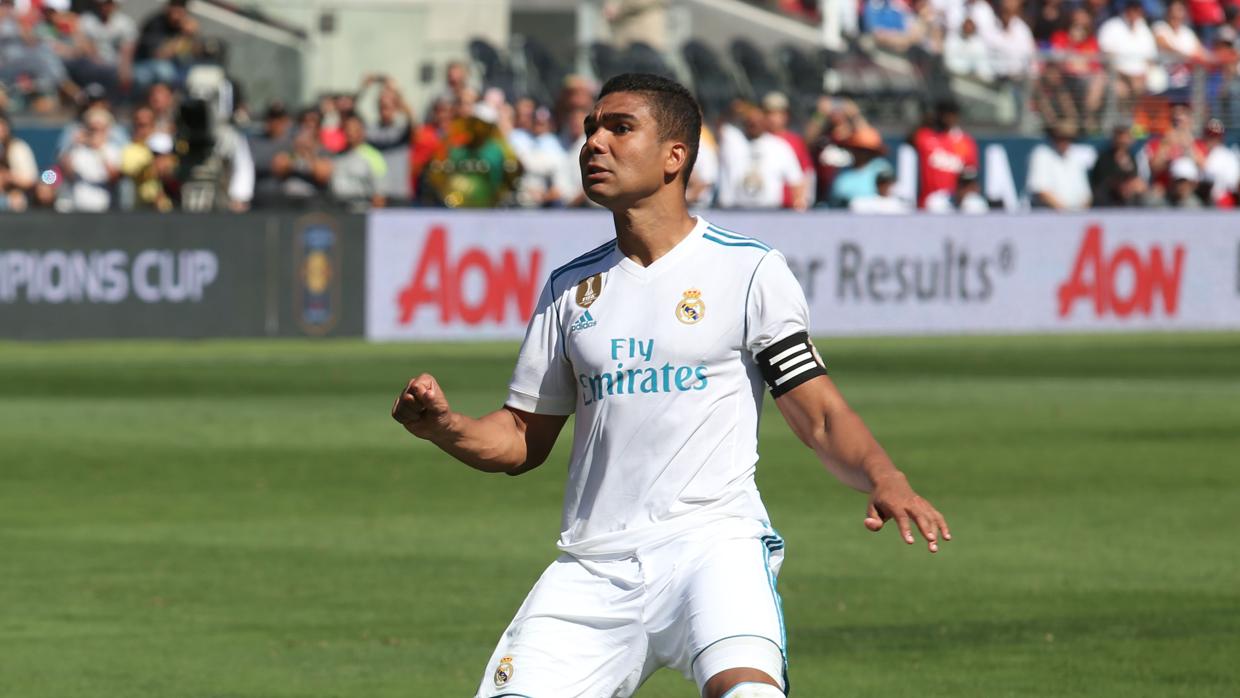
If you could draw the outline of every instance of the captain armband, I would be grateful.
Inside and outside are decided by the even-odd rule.
[[[809,337],[807,332],[799,332],[780,340],[756,355],[756,359],[759,369],[774,398],[779,397],[797,386],[818,376],[827,376],[827,371],[821,358]]]

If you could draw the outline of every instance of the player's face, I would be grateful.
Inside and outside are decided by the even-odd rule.
[[[660,141],[657,124],[645,97],[635,93],[618,92],[607,95],[597,102],[584,121],[586,140],[579,155],[584,193],[593,201],[613,210],[648,196],[671,182],[666,169],[673,143]]]

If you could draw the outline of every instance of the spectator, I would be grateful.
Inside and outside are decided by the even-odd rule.
[[[826,96],[819,98],[818,107],[807,132],[812,140],[812,154],[815,171],[815,206],[828,206],[833,181],[840,171],[852,165],[854,158],[845,146],[855,132],[868,126],[856,105],[850,100],[839,100]]]
[[[69,96],[76,96],[76,87],[69,81],[68,74],[63,62],[50,45],[34,32],[29,25],[23,21],[12,0],[0,0],[0,85],[11,87],[19,100],[28,104],[33,111],[47,113],[55,110],[59,103],[59,96],[62,90]]]
[[[1094,166],[1090,172],[1089,179],[1094,205],[1099,207],[1130,206],[1134,200],[1133,184],[1129,181],[1138,171],[1132,154],[1133,142],[1130,126],[1118,126],[1113,129],[1111,139],[1107,145],[1099,154]]]
[[[334,161],[331,179],[331,190],[336,199],[344,203],[351,209],[362,210],[368,206],[381,207],[386,203],[380,186],[386,173],[386,166],[381,153],[366,142],[366,133],[364,121],[355,113],[347,113],[341,116],[342,130],[346,139],[347,147]]]
[[[265,113],[262,132],[249,137],[250,152],[254,161],[256,180],[256,195],[265,202],[280,193],[280,182],[273,167],[277,155],[286,154],[291,150],[294,133],[292,119],[283,103],[277,100],[270,103]]]
[[[912,134],[910,141],[917,151],[919,160],[920,180],[919,207],[924,208],[926,197],[939,190],[955,191],[959,174],[967,167],[976,169],[978,165],[978,148],[973,138],[959,127],[959,106],[953,101],[947,100],[937,104],[932,120]]]
[[[451,101],[443,97],[439,97],[432,104],[427,118],[421,127],[417,129],[410,152],[410,171],[411,191],[414,198],[420,198],[424,191],[422,184],[426,167],[440,147],[447,134],[453,118],[453,109]]]
[[[342,107],[351,105],[352,100],[345,94],[323,95],[319,101],[319,110],[320,120],[319,135],[322,146],[329,152],[333,154],[341,154],[349,147],[343,124],[344,116],[352,112]]]
[[[795,153],[786,141],[768,132],[766,126],[766,116],[756,106],[746,105],[741,114],[745,139],[744,148],[724,149],[721,153],[721,185],[718,203],[724,207],[755,208],[778,208],[783,205],[785,185],[794,189],[793,207],[800,211],[807,208],[805,178]]]
[[[1240,157],[1235,150],[1227,146],[1224,141],[1225,131],[1223,123],[1218,119],[1210,119],[1205,126],[1203,144],[1206,154],[1202,170],[1204,177],[1210,184],[1210,197],[1215,207],[1229,209],[1237,207],[1237,198],[1240,194]]]
[[[966,17],[973,20],[979,35],[985,40],[989,40],[990,35],[997,29],[997,19],[989,0],[966,0],[962,3],[949,5],[945,18],[947,32],[958,32],[963,24]]]
[[[521,174],[520,164],[510,152],[495,124],[486,119],[476,116],[453,121],[446,141],[428,167],[428,181],[438,194],[441,202],[450,207],[482,208],[495,207],[506,201],[513,190]],[[485,116],[492,116],[484,110],[479,111]]]
[[[188,13],[187,0],[167,0],[162,11],[149,18],[141,28],[135,53],[134,80],[141,89],[157,82],[181,85],[188,69],[201,54],[201,43],[198,36],[198,22]]]
[[[78,26],[82,54],[79,63],[85,71],[111,90],[128,93],[133,83],[133,64],[138,34],[137,26],[131,18],[118,11],[119,0],[93,0],[91,10],[81,16]]]
[[[901,0],[866,0],[863,12],[863,26],[880,47],[902,54],[919,39],[911,31],[914,18],[908,6]]]
[[[852,137],[844,144],[852,155],[853,162],[851,166],[841,171],[835,178],[830,196],[830,204],[834,207],[850,207],[853,200],[873,198],[879,195],[878,180],[880,174],[893,172],[892,165],[881,156],[885,153],[885,147],[878,131],[871,127],[856,130]]]
[[[1053,35],[1063,29],[1068,23],[1068,16],[1062,0],[1042,0],[1036,3],[1031,30],[1034,37],[1039,46],[1049,46]]]
[[[1031,155],[1027,179],[1027,186],[1035,208],[1049,208],[1061,211],[1083,210],[1089,207],[1092,199],[1088,176],[1088,168],[1069,152],[1077,133],[1076,124],[1066,121],[1053,126],[1050,135],[1050,144],[1037,145]]]
[[[1098,43],[1101,50],[1111,62],[1117,74],[1114,88],[1117,99],[1130,101],[1147,93],[1147,78],[1157,55],[1157,47],[1153,34],[1145,20],[1142,0],[1126,0],[1122,14],[1106,20],[1098,30]]]
[[[534,208],[561,204],[561,194],[557,186],[560,171],[567,154],[557,137],[551,113],[547,107],[537,107],[529,122],[529,131],[522,129],[514,133],[510,144],[522,166],[523,173],[518,185],[516,196],[519,205]]]
[[[603,4],[603,13],[610,26],[612,43],[620,49],[636,42],[645,43],[660,51],[667,49],[667,26],[668,0],[606,0]]]
[[[444,100],[450,104],[460,103],[465,92],[472,89],[470,83],[469,67],[464,61],[450,61],[445,68],[445,90],[435,100]]]
[[[1188,23],[1188,12],[1184,0],[1172,0],[1168,3],[1165,20],[1154,23],[1152,30],[1158,49],[1178,61],[1189,62],[1206,62],[1208,58],[1200,40]]]
[[[1187,103],[1180,102],[1171,105],[1169,128],[1164,132],[1150,138],[1146,143],[1141,153],[1147,165],[1152,186],[1156,191],[1156,195],[1166,194],[1171,183],[1170,164],[1181,157],[1188,157],[1199,167],[1204,163],[1206,152],[1204,145],[1195,138],[1192,109]]]
[[[585,144],[584,120],[589,112],[588,108],[579,106],[568,112],[566,118],[562,123],[561,143],[567,141],[566,154],[558,173],[558,179],[556,185],[564,205],[570,207],[590,206],[595,205],[585,196],[579,159],[580,154]]]
[[[927,197],[925,209],[929,213],[947,213],[956,212],[968,214],[978,214],[990,212],[990,204],[982,195],[980,182],[977,171],[971,168],[965,168],[957,180],[957,186],[954,192],[940,190]]]
[[[897,197],[892,192],[895,180],[894,171],[889,167],[880,169],[875,176],[875,183],[876,193],[872,196],[863,196],[853,197],[848,204],[849,210],[854,213],[865,214],[903,214],[910,213],[914,210],[908,203]]]
[[[177,115],[179,106],[179,101],[171,86],[164,82],[158,82],[149,86],[146,93],[145,105],[151,109],[155,116],[155,130],[172,135],[176,132]]]
[[[122,149],[120,159],[120,171],[123,176],[121,208],[127,210],[139,209],[166,212],[174,209],[173,195],[175,188],[176,158],[173,152],[172,138],[167,134],[156,131],[154,111],[147,107],[139,107],[133,114],[132,140]]]
[[[1212,41],[1217,30],[1226,20],[1226,12],[1219,0],[1187,0],[1188,15],[1194,29],[1202,40],[1208,44]],[[1231,6],[1236,8],[1236,3],[1232,2]]]
[[[414,128],[412,111],[391,76],[380,76],[374,75],[364,81],[358,96],[366,95],[369,87],[380,85],[377,100],[377,118],[367,123],[366,141],[383,155],[387,172],[381,188],[386,199],[406,202],[410,197],[408,153]]]
[[[1093,30],[1093,18],[1085,7],[1076,7],[1071,13],[1067,28],[1053,33],[1050,40],[1053,57],[1051,64],[1057,67],[1067,94],[1066,106],[1070,106],[1070,114],[1082,122],[1085,129],[1090,132],[1097,131],[1107,80],[1100,61],[1100,49]]]
[[[277,184],[276,188],[267,190],[268,195],[286,205],[299,206],[329,194],[333,171],[333,165],[330,154],[321,146],[316,109],[307,109],[301,116],[289,150],[276,153],[271,162],[271,175]]]
[[[1185,209],[1199,209],[1204,208],[1204,204],[1197,194],[1200,177],[1200,171],[1195,161],[1189,157],[1180,157],[1171,163],[1169,169],[1170,185],[1166,194],[1165,200],[1155,202],[1172,208]]]
[[[1031,74],[1037,48],[1031,30],[1019,14],[1022,0],[1002,0],[995,28],[987,37],[993,69],[997,77],[1021,82]]]
[[[793,151],[804,175],[808,177],[812,172],[812,162],[805,142],[799,134],[789,129],[789,100],[783,93],[773,92],[766,95],[763,100],[763,108],[769,133],[787,142]],[[783,206],[787,208],[794,208],[796,193],[794,186],[785,186]]]
[[[113,109],[102,87],[96,84],[89,87],[84,91],[86,102],[78,112],[78,119],[67,124],[61,131],[57,144],[57,155],[63,154],[74,144],[76,136],[83,130],[84,124],[81,119],[82,115],[95,108],[99,108],[112,114]],[[129,142],[129,134],[125,126],[114,120],[108,134],[108,142],[119,149]]]
[[[120,160],[120,148],[108,142],[108,136],[114,121],[113,116],[102,107],[94,107],[83,115],[84,129],[78,133],[73,144],[61,158],[60,164],[64,179],[69,188],[66,203],[67,208],[72,211],[101,212],[108,210],[112,203],[112,188],[119,174]]]
[[[1215,30],[1212,48],[1212,54],[1218,70],[1217,89],[1211,97],[1210,112],[1220,116],[1227,123],[1240,124],[1240,53],[1236,30],[1229,24]],[[1240,17],[1240,9],[1236,12]]]
[[[19,212],[27,209],[38,179],[38,168],[31,148],[27,143],[13,135],[11,125],[6,115],[0,111],[0,211],[10,211]]]
[[[720,166],[719,147],[713,132],[704,123],[700,134],[698,156],[694,166],[686,192],[686,199],[691,207],[703,207],[713,205],[719,177]]]
[[[991,65],[988,45],[978,33],[976,25],[971,18],[965,18],[958,32],[949,33],[945,41],[943,55],[945,66],[950,73],[958,76],[971,77],[983,82],[991,82],[995,77]]]

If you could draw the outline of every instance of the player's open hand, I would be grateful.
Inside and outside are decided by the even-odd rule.
[[[435,379],[430,374],[423,374],[411,380],[395,401],[392,410],[392,417],[404,426],[407,431],[420,438],[431,439],[446,432],[450,425],[452,412],[442,390]]]
[[[914,491],[901,474],[883,480],[876,484],[871,494],[864,525],[871,531],[880,531],[888,520],[894,519],[899,528],[901,537],[907,544],[913,544],[915,540],[912,529],[914,525],[928,543],[930,553],[938,552],[940,541],[951,541],[951,534],[946,521],[938,510]]]

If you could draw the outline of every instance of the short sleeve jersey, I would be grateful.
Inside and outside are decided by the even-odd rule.
[[[698,219],[692,233],[647,267],[625,257],[612,240],[553,271],[531,320],[512,379],[507,404],[516,409],[543,414],[576,415],[559,545],[565,551],[578,556],[622,556],[693,528],[736,517],[766,521],[767,516],[755,484],[758,427],[764,388],[755,357],[776,342],[807,330],[808,312],[804,294],[781,254],[761,242]]]

